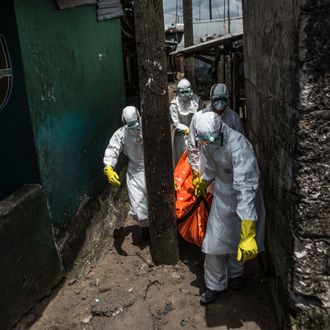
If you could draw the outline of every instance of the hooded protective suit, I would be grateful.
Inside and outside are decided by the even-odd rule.
[[[245,134],[243,126],[240,118],[238,114],[229,108],[228,109],[227,103],[229,95],[228,90],[225,84],[216,84],[211,87],[210,94],[210,98],[211,102],[208,106],[197,113],[192,118],[189,130],[188,141],[188,159],[191,167],[194,172],[199,172],[202,176],[205,162],[203,158],[203,154],[200,149],[204,149],[199,147],[196,142],[196,122],[198,119],[198,117],[205,113],[213,110],[212,100],[215,100],[224,98],[226,101],[218,101],[222,102],[225,108],[221,112],[220,116],[223,122],[231,128],[243,134]]]
[[[122,119],[124,125],[115,132],[111,138],[109,143],[106,149],[103,161],[105,165],[115,167],[117,163],[119,155],[122,152],[128,157],[129,161],[126,176],[126,180],[130,204],[130,215],[139,222],[140,226],[145,227],[149,226],[148,215],[147,194],[146,189],[144,163],[144,157],[143,142],[141,120],[138,110],[135,107],[130,106],[123,108]]]
[[[202,151],[203,147],[198,146],[196,139],[196,122],[201,115],[207,112],[212,111],[212,106],[210,103],[206,108],[202,109],[193,116],[190,127],[188,137],[188,159],[191,167],[193,171],[199,171],[202,175],[205,162]],[[232,110],[227,108],[221,117],[222,121],[234,130],[239,132],[244,135],[245,134],[243,126],[241,121],[237,113]]]
[[[202,106],[202,101],[197,95],[192,92],[190,82],[186,79],[182,79],[178,84],[178,95],[171,101],[170,106],[170,115],[173,126],[175,131],[174,134],[174,161],[176,165],[182,155],[188,144],[187,134],[189,130],[190,123],[193,116]]]
[[[207,181],[215,180],[214,195],[205,237],[203,242],[202,251],[206,253],[205,264],[205,279],[206,285],[210,290],[222,291],[227,287],[228,279],[241,276],[244,270],[244,263],[236,260],[237,253],[241,232],[241,222],[245,220],[256,221],[256,240],[259,252],[264,250],[265,212],[262,194],[259,185],[259,170],[257,162],[252,146],[244,136],[223,123],[219,115],[213,112],[206,112],[196,119],[196,129],[197,139],[213,141],[204,146],[202,152],[207,160],[202,178]]]
[[[197,136],[219,135],[219,139],[213,143],[209,143],[203,150],[208,161],[206,162],[204,173],[202,178],[208,181],[215,179],[215,185],[214,196],[208,222],[207,230],[202,249],[206,254],[236,254],[240,238],[241,226],[240,221],[249,219],[257,222],[257,233],[256,238],[259,253],[264,249],[263,245],[265,224],[265,212],[263,200],[259,184],[259,170],[256,158],[252,147],[248,140],[241,134],[233,130],[223,123],[219,115],[213,112],[208,112],[199,117],[196,123]]]

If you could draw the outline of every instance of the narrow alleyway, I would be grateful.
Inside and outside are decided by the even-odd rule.
[[[34,330],[105,329],[139,329],[143,330],[156,329],[248,329],[252,330],[263,329],[271,330],[277,328],[266,284],[261,284],[257,261],[250,262],[247,266],[246,276],[246,288],[242,291],[235,291],[227,290],[214,304],[204,307],[199,304],[199,293],[203,290],[202,255],[199,248],[180,241],[181,260],[177,266],[156,266],[152,264],[148,246],[141,244],[138,228],[132,220],[127,219],[123,230],[116,230],[114,244],[95,265],[90,265],[78,276],[70,275],[51,297],[41,303],[44,309],[40,318],[30,328]]]

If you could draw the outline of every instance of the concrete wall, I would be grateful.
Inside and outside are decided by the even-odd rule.
[[[25,85],[16,22],[14,7],[11,1],[0,1],[0,33],[5,37],[10,55],[13,69],[13,89],[9,100],[5,108],[0,111],[0,148],[1,152],[0,171],[0,200],[8,196],[25,183],[39,183],[38,169],[31,124],[25,89]]]
[[[266,205],[268,214],[267,233],[268,254],[273,273],[271,283],[276,309],[282,328],[296,327],[300,329],[323,328],[329,326],[329,271],[327,257],[329,253],[329,145],[329,85],[329,41],[329,2],[303,0],[295,1],[271,0],[244,1],[245,68],[247,107],[247,125],[249,137],[254,144],[262,171]]]
[[[0,329],[8,329],[26,312],[40,299],[50,292],[53,287],[58,283],[61,277],[61,272],[60,261],[54,243],[53,234],[51,228],[51,222],[45,194],[39,185],[27,185],[0,202],[0,282],[0,290],[1,294],[0,305]]]
[[[116,19],[97,23],[95,6],[85,6],[61,11],[57,9],[56,2],[48,0],[14,0],[28,99],[29,109],[31,113],[42,186],[48,193],[51,213],[53,222],[57,227],[63,225],[69,221],[83,202],[101,192],[106,182],[102,170],[102,161],[104,150],[112,133],[118,126],[125,93],[123,77],[120,20]]]

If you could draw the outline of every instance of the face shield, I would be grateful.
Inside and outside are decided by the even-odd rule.
[[[193,93],[192,91],[190,82],[186,79],[181,79],[178,84],[177,90],[178,96],[182,101],[189,101],[192,99]]]
[[[190,101],[192,99],[193,93],[191,88],[189,87],[187,88],[178,88],[178,96],[184,101]]]
[[[131,106],[128,106],[124,108],[122,114],[122,121],[127,129],[134,130],[140,129],[141,125],[140,115],[139,115],[138,111],[135,107]]]
[[[199,116],[196,122],[196,140],[198,144],[206,146],[208,148],[213,148],[211,149],[217,148],[223,144],[223,138],[222,127],[223,123],[219,115],[211,111],[212,112],[207,112]]]
[[[218,147],[221,141],[221,135],[218,133],[220,132],[215,132],[205,135],[197,135],[196,140],[200,145],[203,145],[211,148],[215,148]]]
[[[126,123],[125,126],[128,130],[129,129],[133,130],[140,129],[141,125],[139,118],[138,120],[137,120],[130,122]]]

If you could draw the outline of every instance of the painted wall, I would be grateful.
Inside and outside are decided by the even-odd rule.
[[[28,108],[19,44],[14,7],[11,1],[2,1],[0,4],[0,34],[4,35],[7,43],[12,62],[14,83],[12,92],[9,100],[5,108],[0,111],[0,148],[1,152],[0,171],[0,200],[6,197],[26,183],[39,183],[37,159],[34,146],[30,116]]]
[[[249,136],[255,147],[263,174],[264,192],[267,211],[267,233],[268,259],[272,267],[272,276],[270,282],[281,329],[329,329],[330,287],[328,261],[330,244],[329,217],[329,201],[330,105],[329,93],[330,79],[330,65],[328,57],[329,41],[329,5],[327,1],[300,0],[296,1],[278,0],[244,1],[245,74],[247,109],[247,125]]]
[[[26,185],[12,194],[7,198],[0,202],[0,262],[2,266],[0,269],[0,290],[2,299],[0,301],[0,329],[11,329],[11,326],[25,313],[46,295],[50,293],[52,288],[62,279],[60,260],[54,242],[49,212],[46,195],[39,184],[33,185]]]
[[[29,108],[31,113],[42,186],[48,193],[51,212],[54,224],[59,225],[64,224],[77,210],[79,206],[87,197],[94,196],[104,187],[105,181],[102,171],[102,161],[104,150],[112,133],[119,125],[121,109],[124,102],[124,89],[121,42],[120,19],[97,23],[95,6],[85,6],[61,11],[57,9],[55,1],[47,0],[14,0],[23,62]]]

